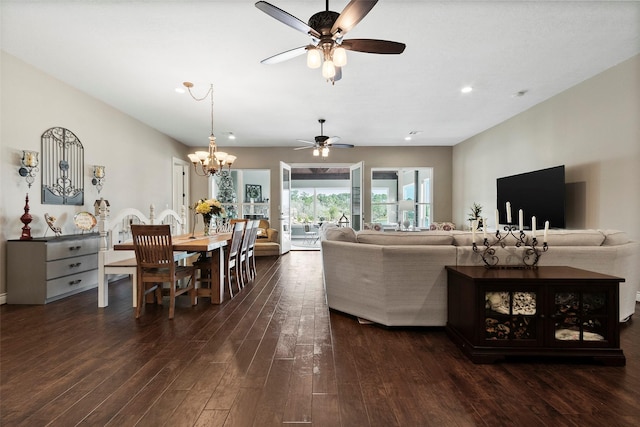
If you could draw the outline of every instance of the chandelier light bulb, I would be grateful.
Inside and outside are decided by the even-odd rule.
[[[328,157],[329,153],[329,148],[327,147],[323,147],[322,150],[322,157]]]
[[[336,73],[335,65],[334,64],[332,60],[325,60],[322,67],[322,74],[325,79],[330,79],[334,77]]]
[[[322,63],[322,60],[321,55],[319,50],[315,48],[311,48],[308,50],[307,57],[307,66],[310,68],[315,69],[320,67]]]
[[[347,58],[346,51],[347,50],[340,46],[336,48],[335,48],[333,52],[333,61],[334,65],[338,67],[342,67],[346,65],[347,63]]]
[[[317,156],[316,157],[320,155],[319,148],[315,147],[313,151],[313,156]]]

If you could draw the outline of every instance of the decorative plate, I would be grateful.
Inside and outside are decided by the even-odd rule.
[[[89,212],[78,212],[74,217],[74,223],[76,227],[84,231],[89,231],[97,225],[97,221],[94,215]]]

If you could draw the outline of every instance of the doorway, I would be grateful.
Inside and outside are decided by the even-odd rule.
[[[351,208],[351,184],[350,165],[312,165],[292,165],[291,172],[291,238],[292,250],[320,250],[320,227],[325,223],[337,223],[343,215],[350,216]]]

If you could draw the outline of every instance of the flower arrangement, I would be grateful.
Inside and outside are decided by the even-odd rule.
[[[209,219],[213,216],[216,216],[225,214],[225,210],[220,201],[216,199],[200,199],[195,203],[194,208],[197,213],[202,214],[206,218],[208,215]]]
[[[213,216],[219,216],[225,214],[225,210],[220,201],[216,199],[200,199],[195,203],[194,208],[195,212],[202,215],[204,220],[204,234],[209,236],[209,227],[211,220]]]

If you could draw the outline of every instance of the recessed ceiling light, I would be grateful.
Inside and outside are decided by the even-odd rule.
[[[473,88],[470,86],[464,86],[466,87],[462,87],[461,90],[462,93],[469,93],[473,91]]]
[[[185,93],[185,90],[181,87],[177,87],[173,90],[177,93],[181,94]]]
[[[414,130],[409,132],[408,137],[407,135],[404,139],[405,141],[409,141],[412,140],[412,136],[417,135],[423,132],[423,131],[418,130]]]
[[[228,135],[228,139],[233,140],[237,139],[236,138],[236,136],[232,133],[234,132],[229,132]]]

